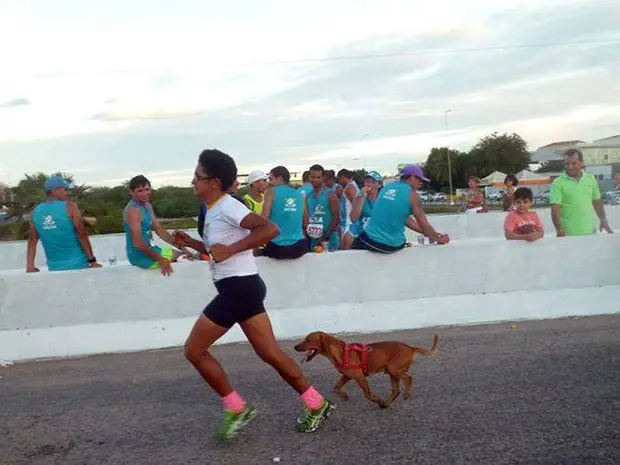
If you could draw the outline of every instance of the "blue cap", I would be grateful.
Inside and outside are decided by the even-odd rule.
[[[403,176],[414,176],[421,180],[426,182],[430,182],[430,179],[426,178],[422,170],[419,166],[414,164],[409,164],[411,165],[406,165],[401,172],[402,177]]]
[[[49,192],[54,190],[63,188],[66,189],[70,189],[71,185],[65,180],[59,176],[53,176],[45,181],[44,186],[45,192]]]
[[[378,172],[374,171],[371,171],[367,173],[365,177],[367,178],[371,178],[378,182],[382,182],[382,177]]]

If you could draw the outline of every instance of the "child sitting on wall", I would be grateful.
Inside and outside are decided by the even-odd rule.
[[[538,240],[544,236],[544,228],[540,219],[537,213],[530,210],[533,205],[533,196],[532,192],[529,188],[521,187],[514,192],[514,210],[508,214],[505,220],[504,225],[505,236],[507,240],[524,240],[530,242]]]

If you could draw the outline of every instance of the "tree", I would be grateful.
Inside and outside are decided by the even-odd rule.
[[[471,162],[475,165],[479,176],[485,176],[495,171],[501,171],[508,174],[517,172],[527,168],[531,160],[526,141],[516,133],[510,134],[499,134],[495,132],[480,139],[476,145],[471,149],[470,154],[472,158]]]
[[[432,148],[430,153],[423,167],[425,175],[431,180],[431,187],[436,190],[440,190],[449,187],[450,178],[449,165],[451,166],[453,185],[457,185],[458,176],[459,158],[466,154],[446,147]]]

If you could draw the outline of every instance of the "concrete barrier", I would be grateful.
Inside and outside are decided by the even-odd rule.
[[[485,214],[467,214],[431,215],[431,221],[438,231],[449,233],[453,240],[480,238],[503,237],[503,222],[506,214],[502,212],[494,212]],[[118,261],[126,260],[124,234],[90,236],[95,254],[102,264],[112,257],[116,257]],[[0,270],[25,270],[26,262],[26,241],[14,241],[12,242],[0,242]],[[612,228],[616,227],[620,232],[620,206],[606,206],[607,215]],[[549,209],[540,209],[539,213],[546,230],[551,235],[555,231],[552,223]],[[45,255],[39,243],[36,259],[37,267],[46,267],[46,260]],[[416,234],[408,231],[409,240],[414,242]],[[155,236],[155,243],[159,245],[164,244]],[[194,237],[198,237],[194,229],[193,231],[189,231]]]
[[[268,287],[267,305],[278,338],[294,338],[316,329],[332,332],[373,332],[441,325],[465,324],[495,321],[616,313],[620,311],[620,275],[617,262],[620,251],[620,235],[602,235],[564,239],[548,238],[533,244],[495,239],[473,239],[442,246],[414,247],[389,256],[356,251],[309,255],[294,261],[259,260],[260,271]],[[177,264],[173,275],[167,279],[154,270],[147,271],[128,266],[116,266],[93,270],[31,274],[0,272],[0,359],[21,360],[169,347],[182,344],[198,314],[215,294],[208,265],[204,262]],[[236,326],[220,342],[232,342],[245,340]]]

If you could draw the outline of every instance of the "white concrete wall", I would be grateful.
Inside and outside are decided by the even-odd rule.
[[[430,218],[433,225],[440,231],[450,234],[453,240],[459,240],[473,238],[503,237],[503,222],[506,214],[500,211],[486,214],[431,215]],[[126,260],[124,234],[91,236],[91,240],[95,254],[101,263],[106,262],[111,257],[116,257],[120,261]],[[0,270],[24,270],[26,263],[26,241],[15,241],[13,242],[0,242]],[[617,228],[620,232],[620,206],[606,206],[607,215],[613,228]],[[548,233],[553,234],[554,230],[550,215],[549,208],[538,211]],[[37,266],[44,267],[46,263],[44,252],[39,244],[36,260]],[[409,232],[409,238],[413,243],[416,235]],[[161,245],[163,244],[156,236],[156,244]],[[190,231],[194,236],[198,237],[195,231]]]
[[[565,239],[548,238],[533,244],[495,239],[471,239],[444,246],[415,247],[387,256],[361,251],[308,255],[296,261],[275,261],[263,258],[258,260],[261,273],[268,287],[267,304],[278,338],[298,337],[316,329],[334,332],[371,332],[439,325],[612,313],[620,312],[620,274],[618,270],[620,235],[603,235]],[[168,347],[182,344],[198,314],[215,294],[207,263],[178,263],[172,277],[164,278],[156,271],[145,271],[125,265],[93,270],[31,274],[19,272],[0,272],[0,359],[20,360]],[[245,340],[236,327],[221,342]]]

